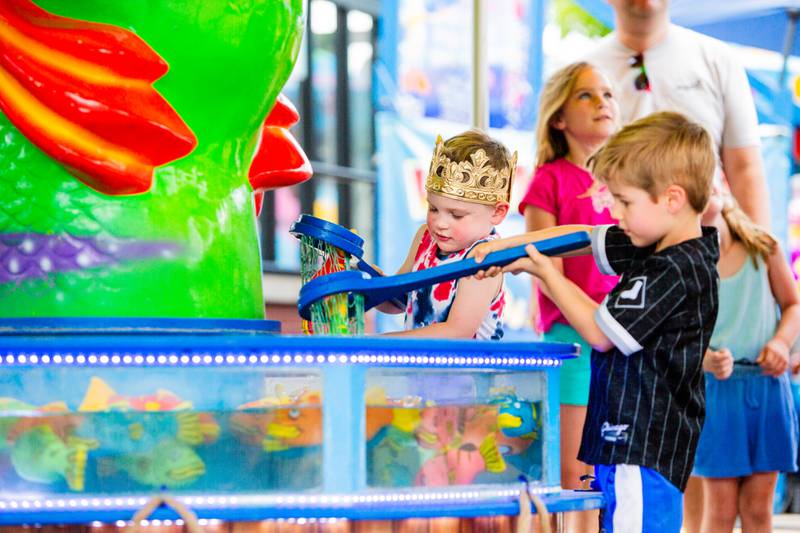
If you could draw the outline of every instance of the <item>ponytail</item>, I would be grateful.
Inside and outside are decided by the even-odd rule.
[[[776,239],[769,233],[751,220],[731,196],[727,196],[722,209],[722,215],[730,230],[732,237],[743,244],[755,267],[759,267],[756,259],[759,254],[766,263],[769,257],[776,249],[778,244]]]

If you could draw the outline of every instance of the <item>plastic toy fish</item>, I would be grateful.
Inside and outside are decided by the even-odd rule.
[[[13,398],[0,398],[0,450],[8,450],[12,464],[16,472],[21,478],[31,482],[50,484],[64,479],[73,491],[83,491],[85,484],[85,469],[89,451],[97,447],[97,441],[93,439],[83,439],[74,435],[74,431],[81,421],[80,417],[69,414],[67,406],[62,402],[54,402],[41,407],[37,407]]]
[[[85,487],[85,470],[89,451],[98,447],[97,440],[69,436],[65,440],[56,434],[49,425],[38,425],[22,433],[14,442],[10,454],[11,462],[17,474],[25,480],[37,483],[52,484],[64,478],[72,491],[83,491]]]
[[[436,455],[424,463],[416,478],[415,483],[422,486],[438,486],[471,483],[479,473],[486,471],[495,473],[502,472],[507,468],[497,443],[496,435],[497,427],[497,409],[493,406],[464,407],[454,406],[437,406],[423,409],[420,426],[416,429],[416,436],[420,446],[434,450]]]
[[[265,398],[239,406],[239,409],[267,409],[261,412],[244,411],[233,414],[230,419],[231,429],[244,441],[260,445],[265,452],[279,452],[300,447],[320,446],[322,439],[322,421],[321,398],[319,392],[309,392],[305,391],[296,398],[292,399],[287,397]]]
[[[497,420],[498,425],[505,436],[512,437],[518,437],[533,440],[539,438],[539,431],[541,424],[536,406],[534,402],[522,400],[513,395],[507,395],[492,401],[498,405],[499,409]]]
[[[124,396],[119,394],[104,381],[97,377],[92,377],[86,393],[79,407],[79,412],[130,412],[129,422],[125,425],[129,439],[135,441],[140,441],[147,436],[158,439],[163,437],[166,433],[174,436],[183,443],[194,446],[210,443],[219,437],[220,427],[209,413],[199,413],[191,410],[193,406],[191,402],[185,401],[170,391],[158,390],[155,394],[139,396]],[[121,435],[112,436],[107,433],[115,428],[97,426],[93,430],[104,435],[101,439],[104,445],[120,445]],[[182,411],[169,418],[157,418],[136,416],[135,412],[163,412],[166,411]],[[138,445],[137,450],[143,449]]]
[[[49,425],[60,438],[66,439],[80,422],[79,418],[68,414],[68,408],[64,402],[53,402],[40,407],[12,398],[2,397],[0,401],[0,450],[10,446],[24,432],[34,427],[44,425]],[[60,416],[41,416],[46,413],[58,414]]]
[[[447,450],[443,453],[437,455],[423,464],[415,479],[415,484],[419,486],[438,486],[459,485],[472,483],[479,474],[484,471],[497,473],[505,471],[506,465],[497,445],[495,433],[489,433],[478,448],[468,443],[457,448]]]
[[[371,440],[384,428],[391,425],[404,432],[411,433],[418,427],[421,417],[420,398],[406,398],[399,400],[389,398],[382,387],[372,387],[365,392],[366,412],[366,434],[367,442]]]
[[[115,469],[119,469],[127,473],[131,479],[142,485],[157,488],[164,487],[170,489],[184,487],[193,483],[206,472],[205,465],[193,448],[175,439],[161,440],[157,445],[147,452],[104,458],[99,462],[98,471],[103,474],[113,473]]]
[[[121,396],[102,379],[93,376],[83,400],[79,407],[79,411],[95,412],[100,411],[166,411],[191,409],[192,405],[190,402],[181,400],[178,396],[169,391],[160,389],[154,394],[138,396]]]
[[[376,437],[367,442],[368,485],[372,487],[409,487],[414,485],[416,477],[420,469],[422,462],[433,457],[434,452],[420,449],[412,432],[403,430],[395,425],[389,425],[378,432]]]
[[[397,399],[389,398],[382,387],[375,386],[368,389],[365,395],[366,407],[366,429],[368,465],[368,485],[375,487],[411,487],[423,461],[433,456],[433,452],[419,449],[414,433],[421,421],[421,397],[411,397]]]

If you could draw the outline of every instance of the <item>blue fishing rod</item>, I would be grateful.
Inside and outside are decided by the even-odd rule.
[[[365,271],[342,271],[319,277],[308,282],[301,288],[298,301],[298,310],[301,317],[307,320],[311,319],[311,307],[325,298],[342,293],[363,295],[364,312],[386,301],[400,298],[408,292],[439,283],[471,275],[494,266],[502,267],[526,256],[525,244],[488,254],[480,264],[472,258],[468,258],[427,269],[398,275],[374,277]],[[590,246],[590,236],[585,230],[564,235],[532,242],[540,253],[552,256],[562,254]]]

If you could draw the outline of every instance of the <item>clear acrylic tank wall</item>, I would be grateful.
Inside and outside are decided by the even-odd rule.
[[[248,519],[299,516],[340,516],[353,518],[492,514],[516,507],[522,478],[534,492],[545,495],[559,493],[557,370],[563,358],[573,356],[576,348],[565,344],[328,337],[279,336],[267,321],[215,320],[23,319],[5,321],[0,332],[0,524],[126,519],[153,494],[166,492],[179,498],[202,517]]]

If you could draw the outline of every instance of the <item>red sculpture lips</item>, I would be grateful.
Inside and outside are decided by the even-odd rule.
[[[307,180],[312,174],[311,166],[304,152],[287,128],[299,121],[299,114],[288,99],[280,93],[259,134],[259,141],[249,171],[248,177],[256,195],[256,212],[260,211],[263,190],[293,185]]]
[[[28,0],[3,0],[0,4],[0,108],[20,131],[39,148],[62,164],[81,181],[101,192],[112,195],[142,193],[150,189],[154,168],[187,155],[198,144],[194,134],[170,105],[151,85],[170,68],[146,43],[133,33],[118,27],[55,16],[39,8]]]

